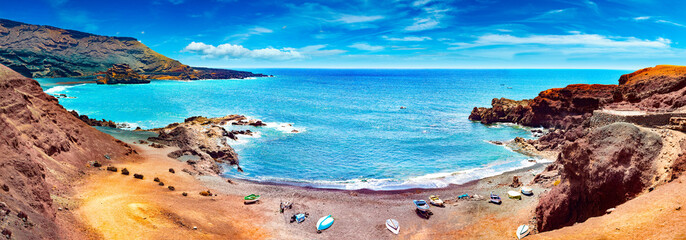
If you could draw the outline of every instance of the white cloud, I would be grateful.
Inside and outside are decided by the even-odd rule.
[[[639,21],[648,20],[652,17],[649,16],[641,16],[639,17],[632,18],[636,21]]]
[[[414,23],[410,26],[408,26],[404,29],[407,31],[420,31],[432,29],[437,27],[440,22],[437,20],[433,18],[414,18]]]
[[[384,18],[385,17],[380,15],[370,16],[366,16],[346,15],[342,15],[341,17],[336,20],[339,22],[341,22],[349,24],[352,23],[359,23],[376,21]]]
[[[658,38],[655,40],[645,40],[632,37],[615,37],[592,34],[581,34],[577,32],[573,32],[573,34],[567,35],[533,35],[522,37],[514,36],[506,34],[488,34],[480,36],[473,42],[469,43],[457,43],[451,44],[458,46],[452,49],[461,49],[487,46],[510,45],[524,45],[528,44],[547,45],[564,45],[588,47],[623,48],[669,48],[671,44],[670,39]]]
[[[411,41],[415,42],[428,40],[432,40],[432,38],[431,37],[423,36],[419,37],[415,36],[408,36],[401,38],[397,38],[385,36],[382,37],[385,39],[391,41]]]
[[[304,56],[294,48],[286,48],[278,49],[270,47],[268,48],[251,50],[239,45],[227,44],[223,44],[216,46],[205,44],[201,42],[193,42],[185,47],[183,51],[197,53],[201,54],[202,56],[211,58],[224,57],[235,59],[247,58],[254,59],[281,60],[286,60],[303,58]]]
[[[354,48],[361,50],[370,51],[377,51],[382,50],[385,48],[382,46],[376,46],[370,45],[367,43],[354,43],[356,44],[349,45],[349,47]]]

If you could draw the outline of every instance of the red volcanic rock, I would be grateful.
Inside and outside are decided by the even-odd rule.
[[[615,94],[618,99],[623,100],[608,107],[610,108],[632,110],[661,111],[672,111],[686,106],[686,67],[681,66],[659,65],[655,67],[642,69],[633,73],[621,76],[619,82],[620,84]]]
[[[76,118],[59,105],[57,99],[44,93],[36,80],[26,78],[0,64],[0,154],[0,185],[7,185],[10,191],[0,193],[0,202],[4,202],[12,211],[23,212],[26,216],[27,224],[33,224],[33,228],[26,228],[21,224],[11,222],[17,220],[9,219],[10,224],[4,225],[15,239],[56,239],[63,238],[55,222],[58,217],[53,206],[51,195],[59,196],[69,191],[67,187],[78,174],[79,170],[85,170],[89,161],[104,160],[105,153],[113,158],[124,157],[129,151],[125,146],[117,142],[112,137],[93,128]]]
[[[642,69],[629,74],[622,75],[619,80],[619,86],[617,89],[618,94],[621,94],[623,100],[634,102],[644,99],[656,94],[662,94],[676,91],[686,87],[686,67],[682,66],[664,65],[659,65],[655,67]]]
[[[565,129],[572,125],[578,125],[591,113],[602,106],[613,102],[613,95],[616,85],[603,85],[595,84],[591,85],[581,84],[576,84],[561,88],[550,89],[540,93],[539,96],[531,100],[516,101],[507,99],[494,99],[492,102],[492,108],[474,108],[469,118],[471,120],[480,121],[486,124],[497,122],[510,122],[517,123],[528,126],[537,126],[561,128]]]
[[[539,231],[547,231],[571,225],[589,218],[604,214],[606,210],[633,198],[650,187],[651,181],[657,173],[653,164],[662,147],[662,141],[659,135],[626,123],[617,123],[596,129],[582,138],[564,147],[556,163],[562,166],[561,175],[562,179],[561,184],[555,187],[541,198],[536,210]]]

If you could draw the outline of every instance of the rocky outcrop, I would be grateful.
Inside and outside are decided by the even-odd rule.
[[[90,126],[97,126],[108,127],[117,128],[118,126],[114,121],[102,119],[100,120],[90,118],[86,115],[79,115],[75,110],[69,111],[72,115],[85,123]]]
[[[470,120],[479,121],[485,124],[489,124],[499,122],[509,122],[521,124],[527,126],[568,129],[571,126],[580,124],[586,118],[595,110],[606,104],[614,102],[614,91],[617,85],[597,85],[576,84],[561,88],[550,89],[540,93],[537,97],[532,100],[527,100],[517,101],[506,99],[493,99],[492,104],[492,108],[474,108],[469,118]]]
[[[626,123],[615,123],[594,130],[582,138],[564,147],[556,163],[562,167],[561,174],[561,183],[541,198],[536,210],[539,230],[546,231],[568,226],[595,216],[604,215],[606,210],[633,198],[642,192],[647,191],[657,173],[656,169],[655,160],[662,148],[662,141],[659,135]]]
[[[53,198],[62,198],[69,193],[72,181],[87,165],[89,161],[99,160],[103,162],[109,161],[104,157],[120,158],[133,153],[132,149],[108,135],[88,126],[59,105],[57,99],[44,93],[40,86],[35,80],[27,78],[0,64],[0,119],[0,182],[4,189],[0,194],[0,203],[10,211],[8,215],[0,218],[0,226],[12,233],[12,239],[56,239],[63,238],[56,222],[58,218],[68,218],[69,214],[56,214],[56,207],[53,202]]]
[[[241,71],[205,68],[193,68],[155,52],[134,38],[126,37],[113,37],[103,36],[71,30],[62,29],[50,26],[34,25],[4,19],[0,19],[0,63],[5,65],[27,77],[93,77],[100,72],[104,72],[115,64],[127,64],[134,71],[153,79],[185,80],[206,79],[218,79],[258,77],[267,77],[267,75]]]
[[[137,73],[130,68],[128,64],[115,64],[110,68],[102,75],[97,77],[97,84],[141,84],[150,83],[146,76],[142,76]]]
[[[201,174],[221,174],[221,169],[217,163],[225,163],[233,165],[239,165],[238,155],[229,144],[229,140],[237,140],[236,135],[241,134],[250,135],[253,133],[248,130],[235,130],[230,132],[223,128],[222,125],[233,124],[244,125],[262,123],[260,120],[248,120],[245,116],[239,115],[229,115],[224,117],[210,118],[199,116],[192,117],[185,119],[183,123],[173,123],[164,128],[148,130],[159,133],[159,137],[152,137],[148,138],[149,141],[169,146],[179,147],[181,149],[171,153],[169,157],[176,158],[186,155],[196,156],[200,160],[186,160],[188,164],[192,165],[195,170]],[[239,166],[238,171],[242,171]]]

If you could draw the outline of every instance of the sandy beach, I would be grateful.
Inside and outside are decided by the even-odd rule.
[[[330,190],[271,184],[264,184],[241,180],[230,180],[215,176],[194,176],[182,171],[188,165],[166,156],[174,148],[156,149],[143,145],[134,145],[140,155],[140,159],[110,163],[120,169],[125,167],[131,172],[130,176],[94,168],[79,186],[76,196],[79,203],[76,210],[94,234],[110,239],[132,239],[173,238],[182,234],[194,238],[269,239],[297,239],[301,238],[334,239],[429,239],[441,237],[498,238],[515,238],[514,231],[518,225],[525,224],[532,220],[538,195],[547,190],[537,186],[532,186],[535,193],[532,197],[523,196],[522,200],[507,199],[506,194],[508,190],[519,190],[509,187],[513,176],[519,176],[521,182],[527,185],[534,177],[533,173],[542,171],[543,164],[460,185],[454,185],[440,189],[414,189],[398,191],[342,190]],[[428,220],[415,212],[412,199],[425,199],[437,193],[446,203],[445,207],[431,207],[433,214]],[[331,214],[335,219],[334,226],[320,234],[316,233],[315,224],[318,218]],[[384,223],[387,218],[397,219],[400,224],[400,233],[397,237],[386,229]],[[263,196],[257,204],[245,205],[241,197],[253,193]],[[302,223],[288,223],[292,214],[308,212],[310,217]],[[502,205],[488,203],[486,197],[492,190],[503,198]],[[293,201],[293,208],[279,214],[280,201]],[[484,196],[483,199],[458,200],[457,196],[464,194]],[[215,196],[200,196],[200,191],[210,190]],[[160,186],[152,180],[157,176],[166,186]],[[143,180],[133,178],[134,173],[145,175]],[[175,168],[175,174],[169,172],[169,168]],[[175,191],[170,191],[167,186],[174,186]]]

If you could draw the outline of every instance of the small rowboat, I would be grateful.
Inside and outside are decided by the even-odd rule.
[[[258,201],[259,201],[260,195],[252,194],[251,195],[245,196],[244,199],[244,203],[247,204],[254,203]]]
[[[398,234],[399,232],[399,224],[397,220],[393,219],[387,219],[386,222],[386,226],[388,230],[395,234]]]
[[[517,199],[521,200],[521,193],[514,191],[508,191],[508,197],[512,199]]]
[[[429,198],[431,204],[437,206],[443,206],[444,204],[444,202],[440,199],[438,195],[431,195]]]
[[[500,204],[502,203],[501,199],[498,194],[491,193],[490,195],[489,202],[496,204]]]
[[[522,225],[518,227],[516,234],[518,239],[522,239],[523,238],[529,234],[529,229],[528,225]]]
[[[425,200],[413,200],[414,203],[417,209],[418,210],[424,212],[429,211],[430,206],[427,204]]]
[[[329,215],[319,219],[316,226],[317,228],[317,233],[321,233],[321,231],[327,229],[331,227],[331,226],[334,222],[334,218],[330,215]]]
[[[521,192],[523,194],[529,196],[533,195],[533,192],[531,188],[526,186],[524,187],[522,187]]]

